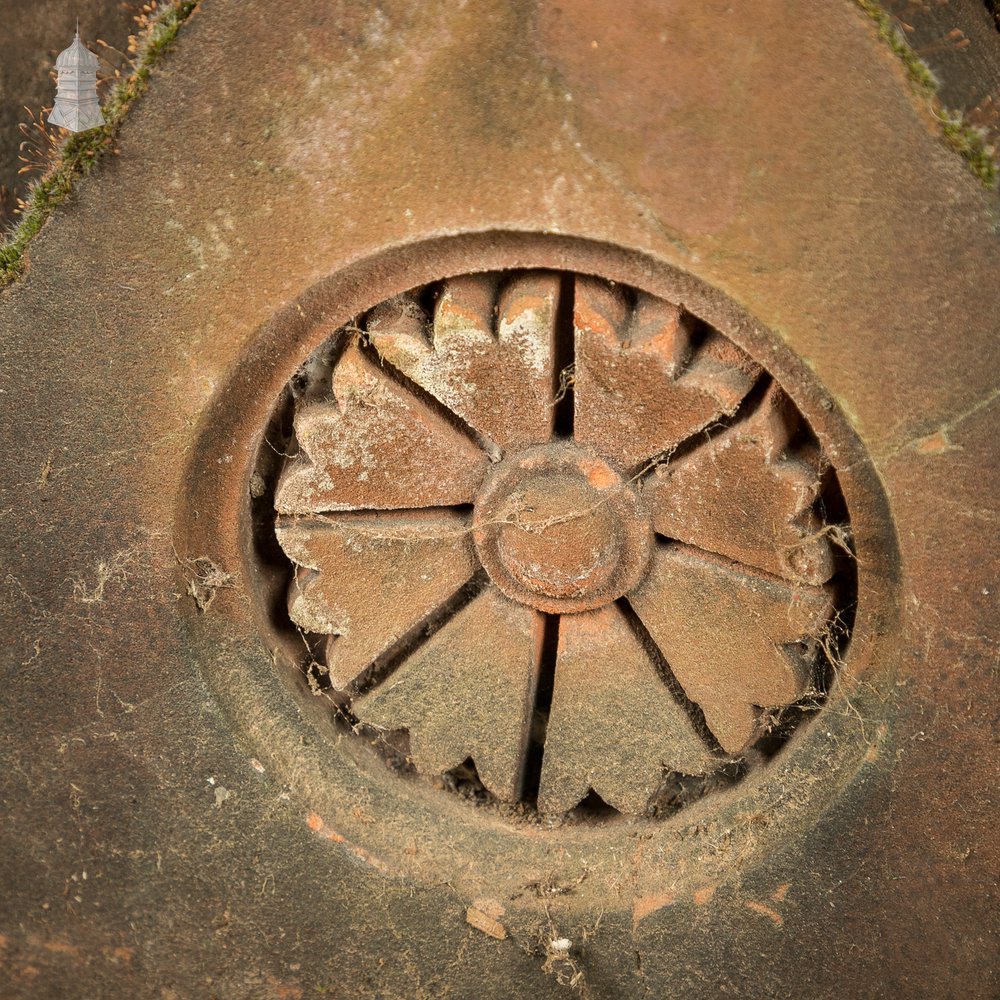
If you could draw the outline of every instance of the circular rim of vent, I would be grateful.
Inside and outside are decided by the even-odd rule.
[[[849,517],[833,469],[800,414],[763,366],[683,308],[635,289],[571,272],[519,270],[457,276],[414,289],[349,320],[303,362],[277,404],[258,457],[255,522],[262,559],[279,547],[288,560],[288,580],[273,596],[287,652],[336,712],[341,733],[365,739],[398,769],[528,817],[665,816],[767,764],[797,727],[820,714],[830,674],[848,641],[855,603]]]
[[[192,552],[212,543],[218,552],[244,555],[240,586],[250,601],[228,602],[224,615],[204,615],[188,622],[201,641],[213,638],[220,654],[203,667],[216,695],[229,709],[235,724],[307,808],[310,826],[354,847],[379,869],[423,880],[458,871],[471,892],[502,881],[514,887],[520,878],[551,860],[551,836],[572,856],[574,846],[589,853],[588,873],[613,862],[623,839],[637,834],[676,851],[678,829],[730,823],[730,834],[754,851],[777,844],[772,835],[806,828],[863,761],[866,747],[846,720],[864,693],[859,684],[865,674],[892,672],[896,651],[892,641],[898,610],[896,546],[886,500],[860,439],[802,362],[769,331],[716,290],[687,274],[630,250],[571,237],[489,233],[449,237],[385,251],[317,284],[255,333],[239,368],[207,412],[198,454],[192,456],[190,507],[178,512],[177,530]],[[529,828],[441,795],[437,790],[402,780],[349,741],[313,740],[331,719],[291,663],[269,673],[261,666],[271,656],[260,647],[260,622],[268,615],[266,570],[254,565],[251,496],[256,490],[254,460],[275,399],[299,365],[338,326],[400,292],[452,274],[513,268],[544,268],[595,274],[679,303],[755,357],[767,358],[767,367],[797,405],[840,474],[857,546],[859,611],[844,669],[831,691],[823,725],[801,728],[775,763],[723,795],[711,797],[660,823],[631,818],[622,824],[564,824]],[[245,464],[222,468],[209,456],[241,440]],[[766,829],[742,830],[735,817],[764,811]],[[717,858],[699,873],[702,878],[725,863]],[[266,635],[271,654],[282,645]],[[829,781],[815,781],[816,771],[828,772]],[[369,803],[358,819],[358,797]],[[413,846],[434,842],[434,852]],[[498,855],[511,860],[497,869]],[[579,886],[581,900],[593,893]]]

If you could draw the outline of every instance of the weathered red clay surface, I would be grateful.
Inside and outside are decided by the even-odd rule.
[[[758,721],[753,706],[777,706],[793,702],[804,693],[815,651],[808,640],[824,627],[832,609],[831,597],[818,588],[796,588],[754,576],[742,567],[713,563],[680,547],[659,547],[649,575],[629,599],[691,699],[701,706],[709,726],[726,752],[738,753],[757,735]]]
[[[477,553],[494,583],[510,597],[552,614],[574,612],[601,606],[628,592],[644,573],[652,543],[652,533],[648,515],[637,494],[608,463],[589,448],[581,448],[572,441],[557,441],[516,452],[496,468],[477,499],[473,515]]]
[[[473,756],[485,785],[506,801],[517,799],[519,767],[530,732],[530,704],[542,636],[541,616],[531,609],[511,601],[491,587],[476,597],[409,659],[383,685],[355,700],[355,708],[363,719],[388,729],[409,728],[411,754],[418,768],[429,774],[443,773]]]
[[[478,4],[281,5],[247,1],[239,12],[206,3],[122,132],[121,156],[92,175],[31,248],[29,274],[0,299],[4,441],[2,605],[6,731],[2,747],[1,970],[8,996],[306,996],[317,989],[356,995],[566,996],[556,975],[581,971],[592,996],[991,997],[996,994],[995,728],[998,304],[1000,257],[994,206],[910,97],[900,69],[850,2],[816,4],[795,20],[778,0],[728,6]],[[648,838],[626,824],[613,857],[588,829],[468,835],[467,804],[414,794],[406,824],[389,822],[391,775],[332,756],[287,691],[258,685],[275,670],[255,618],[238,540],[192,527],[194,494],[202,521],[236,526],[247,488],[230,470],[246,468],[271,405],[290,375],[290,347],[311,348],[324,321],[314,284],[390,246],[466,231],[489,235],[440,252],[450,274],[515,264],[606,272],[609,260],[558,237],[570,233],[642,252],[613,257],[614,278],[664,295],[674,266],[716,287],[778,334],[773,345],[722,300],[710,307],[772,371],[812,420],[850,495],[859,557],[859,607],[879,608],[854,634],[844,690],[774,776]],[[424,251],[403,251],[345,276],[335,291],[359,310],[433,278]],[[205,557],[232,578],[202,615],[186,592],[192,562]],[[467,922],[468,908],[501,892],[503,940]],[[898,537],[898,560],[882,549],[885,522]],[[839,411],[859,437],[863,451],[837,430]],[[501,843],[490,863],[456,864]],[[505,240],[504,230],[542,234],[528,243]],[[565,935],[569,959],[546,950]],[[227,399],[249,408],[228,421]],[[820,798],[795,796],[809,782]]]
[[[297,412],[295,430],[304,454],[289,468],[278,487],[275,505],[281,515],[343,510],[446,506],[471,503],[485,473],[488,458],[481,448],[400,387],[352,343],[335,369],[332,402],[316,402]]]

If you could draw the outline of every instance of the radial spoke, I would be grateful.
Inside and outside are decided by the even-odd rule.
[[[622,291],[596,279],[577,278],[575,298],[576,358],[575,371],[575,437],[615,460],[626,470],[669,450],[719,418],[733,414],[760,375],[761,368],[733,344],[713,331],[704,331],[692,316],[671,304],[640,293],[633,308]]]
[[[288,594],[289,616],[303,631],[331,636],[326,645],[326,663],[334,686],[343,690],[367,667],[437,612],[478,570],[468,529],[468,516],[444,510],[431,513],[352,515],[342,517],[282,519],[277,524],[277,537],[286,554],[299,567]]]
[[[472,757],[484,785],[499,797],[510,802],[517,796],[519,775],[529,739],[536,672],[543,636],[543,615],[506,598],[492,585],[479,594],[398,668],[387,681],[354,701],[355,709],[365,721],[387,729],[409,730],[411,754],[419,771],[438,775]]]
[[[353,344],[346,349],[333,373],[334,401],[307,404],[295,416],[295,432],[305,455],[288,464],[277,487],[275,506],[280,515],[363,508],[384,509],[455,505],[471,503],[490,463],[485,453],[463,432],[390,379]]]
[[[788,455],[788,445],[795,423],[785,397],[773,384],[753,414],[682,458],[658,467],[643,484],[643,494],[651,511],[656,532],[797,582],[820,584],[831,578],[834,567],[830,541],[813,507],[820,488],[819,463]]]
[[[561,616],[557,666],[537,805],[542,812],[559,812],[572,808],[592,790],[619,811],[641,815],[649,798],[660,782],[665,769],[691,775],[704,773],[714,763],[683,708],[678,704],[659,675],[653,658],[643,645],[618,607],[609,605],[592,612]]]
[[[387,361],[505,451],[549,438],[553,419],[550,392],[553,376],[553,337],[559,301],[559,275],[547,272],[533,272],[516,276],[503,286],[484,275],[449,279],[436,300],[432,325],[414,300],[401,297],[382,306],[368,318],[368,332],[373,346]]]
[[[800,698],[808,687],[817,654],[817,639],[830,618],[833,597],[826,588],[796,587],[678,545],[659,545],[647,577],[628,598],[689,698],[701,707],[708,725],[726,752],[739,752],[760,735],[758,708],[784,706]]]

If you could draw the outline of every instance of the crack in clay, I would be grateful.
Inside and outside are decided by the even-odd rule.
[[[1000,397],[1000,388],[997,388],[951,419],[941,424],[934,430],[908,439],[887,451],[876,456],[877,461],[881,463],[888,462],[903,452],[912,448],[925,455],[936,455],[946,451],[959,450],[961,446],[953,445],[949,436],[954,430],[971,417],[990,406]],[[849,465],[845,471],[851,470]]]

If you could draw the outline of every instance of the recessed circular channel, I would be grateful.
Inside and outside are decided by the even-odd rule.
[[[259,574],[271,588],[269,632],[336,709],[335,725],[377,748],[405,781],[423,780],[523,815],[665,815],[764,766],[824,702],[832,667],[848,639],[855,597],[850,518],[831,461],[788,394],[759,360],[678,304],[602,278],[550,270],[510,270],[444,278],[377,304],[338,329],[305,359],[277,402],[252,474],[258,551],[271,551],[284,571]]]

